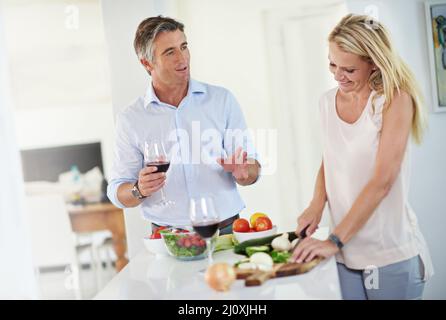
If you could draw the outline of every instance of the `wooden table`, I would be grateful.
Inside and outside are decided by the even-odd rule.
[[[116,266],[116,270],[119,272],[128,262],[126,255],[127,247],[126,242],[125,225],[123,213],[122,209],[116,207],[110,203],[100,203],[96,204],[91,204],[83,206],[68,206],[72,228],[74,232],[90,232],[108,230],[111,232],[113,241],[113,247],[117,257]]]

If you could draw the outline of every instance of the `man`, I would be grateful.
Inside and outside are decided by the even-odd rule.
[[[196,81],[190,78],[190,55],[184,31],[184,25],[170,18],[159,16],[146,19],[139,24],[135,37],[134,45],[138,58],[153,80],[145,95],[137,99],[134,103],[118,114],[116,123],[117,127],[115,161],[107,193],[111,201],[118,207],[134,207],[141,204],[144,217],[152,222],[152,226],[179,226],[190,225],[189,214],[189,198],[203,195],[212,197],[220,217],[220,234],[232,232],[232,223],[245,206],[237,190],[236,182],[240,185],[250,185],[258,179],[260,168],[258,157],[246,132],[246,124],[240,108],[235,98],[228,90]],[[144,167],[144,143],[154,139],[162,140],[166,145],[171,163],[168,173],[157,172],[157,167]],[[167,206],[154,206],[160,196],[160,190],[163,186],[168,200],[173,200],[174,204]]]

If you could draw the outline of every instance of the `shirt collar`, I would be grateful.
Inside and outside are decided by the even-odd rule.
[[[146,93],[144,97],[144,107],[147,108],[149,107],[151,103],[161,104],[162,103],[156,95],[155,91],[154,91],[152,83],[151,82],[146,91]],[[189,85],[187,96],[198,93],[203,93],[203,94],[207,93],[206,86],[202,83],[198,81],[191,79],[190,78]]]

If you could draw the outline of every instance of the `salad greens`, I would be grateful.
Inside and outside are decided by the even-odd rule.
[[[163,233],[164,240],[167,247],[170,253],[175,256],[180,257],[192,257],[197,256],[205,252],[206,248],[206,245],[203,240],[200,240],[198,235],[180,234],[169,234]]]
[[[286,263],[288,260],[292,255],[292,253],[287,251],[279,251],[273,250],[270,254],[272,258],[274,263]]]

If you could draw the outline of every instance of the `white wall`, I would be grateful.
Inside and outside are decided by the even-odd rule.
[[[144,93],[150,81],[149,76],[141,66],[133,48],[133,41],[137,26],[144,19],[152,15],[158,14],[158,8],[163,6],[162,1],[150,0],[134,0],[130,2],[122,1],[117,1],[101,0],[103,13],[104,25],[108,51],[108,55],[110,66],[113,110],[115,114],[128,105],[138,97]]]
[[[117,112],[127,106],[138,97],[144,94],[146,89],[150,82],[150,78],[139,62],[133,48],[133,41],[137,26],[144,19],[148,17],[160,14],[171,14],[175,15],[175,3],[171,1],[149,0],[132,0],[131,3],[126,1],[106,0],[102,0],[102,9],[105,32],[107,43],[107,49],[110,68],[112,92],[113,113],[116,115]],[[129,259],[132,259],[143,247],[142,238],[150,233],[150,226],[148,221],[142,219],[139,205],[138,207],[126,209],[124,211]],[[110,124],[115,123],[112,120]]]
[[[8,60],[6,52],[4,39],[3,2],[0,0],[0,144],[2,153],[0,159],[0,179],[7,182],[0,187],[0,255],[2,259],[0,265],[0,299],[37,299],[41,295],[37,287],[37,283],[33,268],[30,231],[24,204],[24,190],[19,162],[19,154],[16,141],[16,137],[12,114],[13,107],[10,95],[10,73]]]
[[[47,147],[100,141],[102,145],[104,168],[107,177],[113,152],[113,114],[111,108],[110,83],[103,27],[101,20],[100,1],[21,1],[20,2],[7,0],[3,13],[6,18],[6,47],[10,60],[12,90],[15,109],[14,114],[20,149]],[[76,22],[72,25],[67,23],[73,17]],[[28,38],[28,41],[17,41],[17,38]],[[72,15],[70,8],[75,9],[76,15]]]
[[[178,0],[178,18],[185,23],[185,29],[191,53],[191,71],[192,77],[198,80],[226,87],[234,93],[241,106],[247,121],[248,126],[252,129],[270,129],[277,130],[279,136],[284,133],[278,112],[286,112],[285,106],[278,104],[278,99],[272,94],[271,81],[270,54],[266,37],[266,13],[271,10],[289,9],[294,12],[303,4],[310,5],[311,1],[299,0],[285,0],[281,1],[267,0],[246,0],[242,1],[232,0],[221,1],[217,0]],[[275,174],[263,176],[260,181],[253,186],[239,188],[247,207],[242,213],[243,217],[248,217],[254,212],[259,211],[267,213],[282,230],[294,230],[296,226],[295,221],[299,212],[297,207],[290,210],[284,210],[285,205],[281,201],[281,194],[285,194],[289,197],[297,197],[286,189],[280,189],[279,179],[290,179],[291,174],[275,172]],[[287,151],[278,146],[277,157],[279,167],[281,156],[286,157]],[[287,149],[293,148],[291,143]],[[307,188],[313,189],[312,185]]]
[[[178,18],[185,23],[185,29],[191,54],[191,76],[197,80],[225,87],[232,91],[240,104],[246,118],[248,126],[253,129],[262,128],[268,129],[276,126],[271,121],[274,116],[270,107],[272,98],[268,86],[268,75],[267,52],[265,48],[265,38],[263,32],[262,10],[268,1],[225,1],[179,0],[178,5]],[[247,206],[241,216],[248,217],[255,211],[265,212],[273,218],[273,222],[279,223],[279,207],[277,183],[275,176],[262,176],[256,185],[245,187],[238,187]]]
[[[429,113],[429,124],[430,128],[422,145],[413,149],[412,176],[410,198],[411,203],[418,216],[421,229],[430,248],[436,274],[426,287],[425,298],[432,299],[446,299],[446,255],[444,247],[446,236],[444,229],[446,225],[446,199],[445,195],[446,179],[446,113]],[[382,1],[348,0],[348,6],[351,11],[357,13],[363,13],[367,6],[374,5],[378,9],[379,19],[389,28],[394,42],[400,54],[411,67],[420,83],[425,96],[428,107],[432,106],[432,89],[430,83],[430,73],[427,44],[426,25],[424,10],[424,0],[400,0]]]

